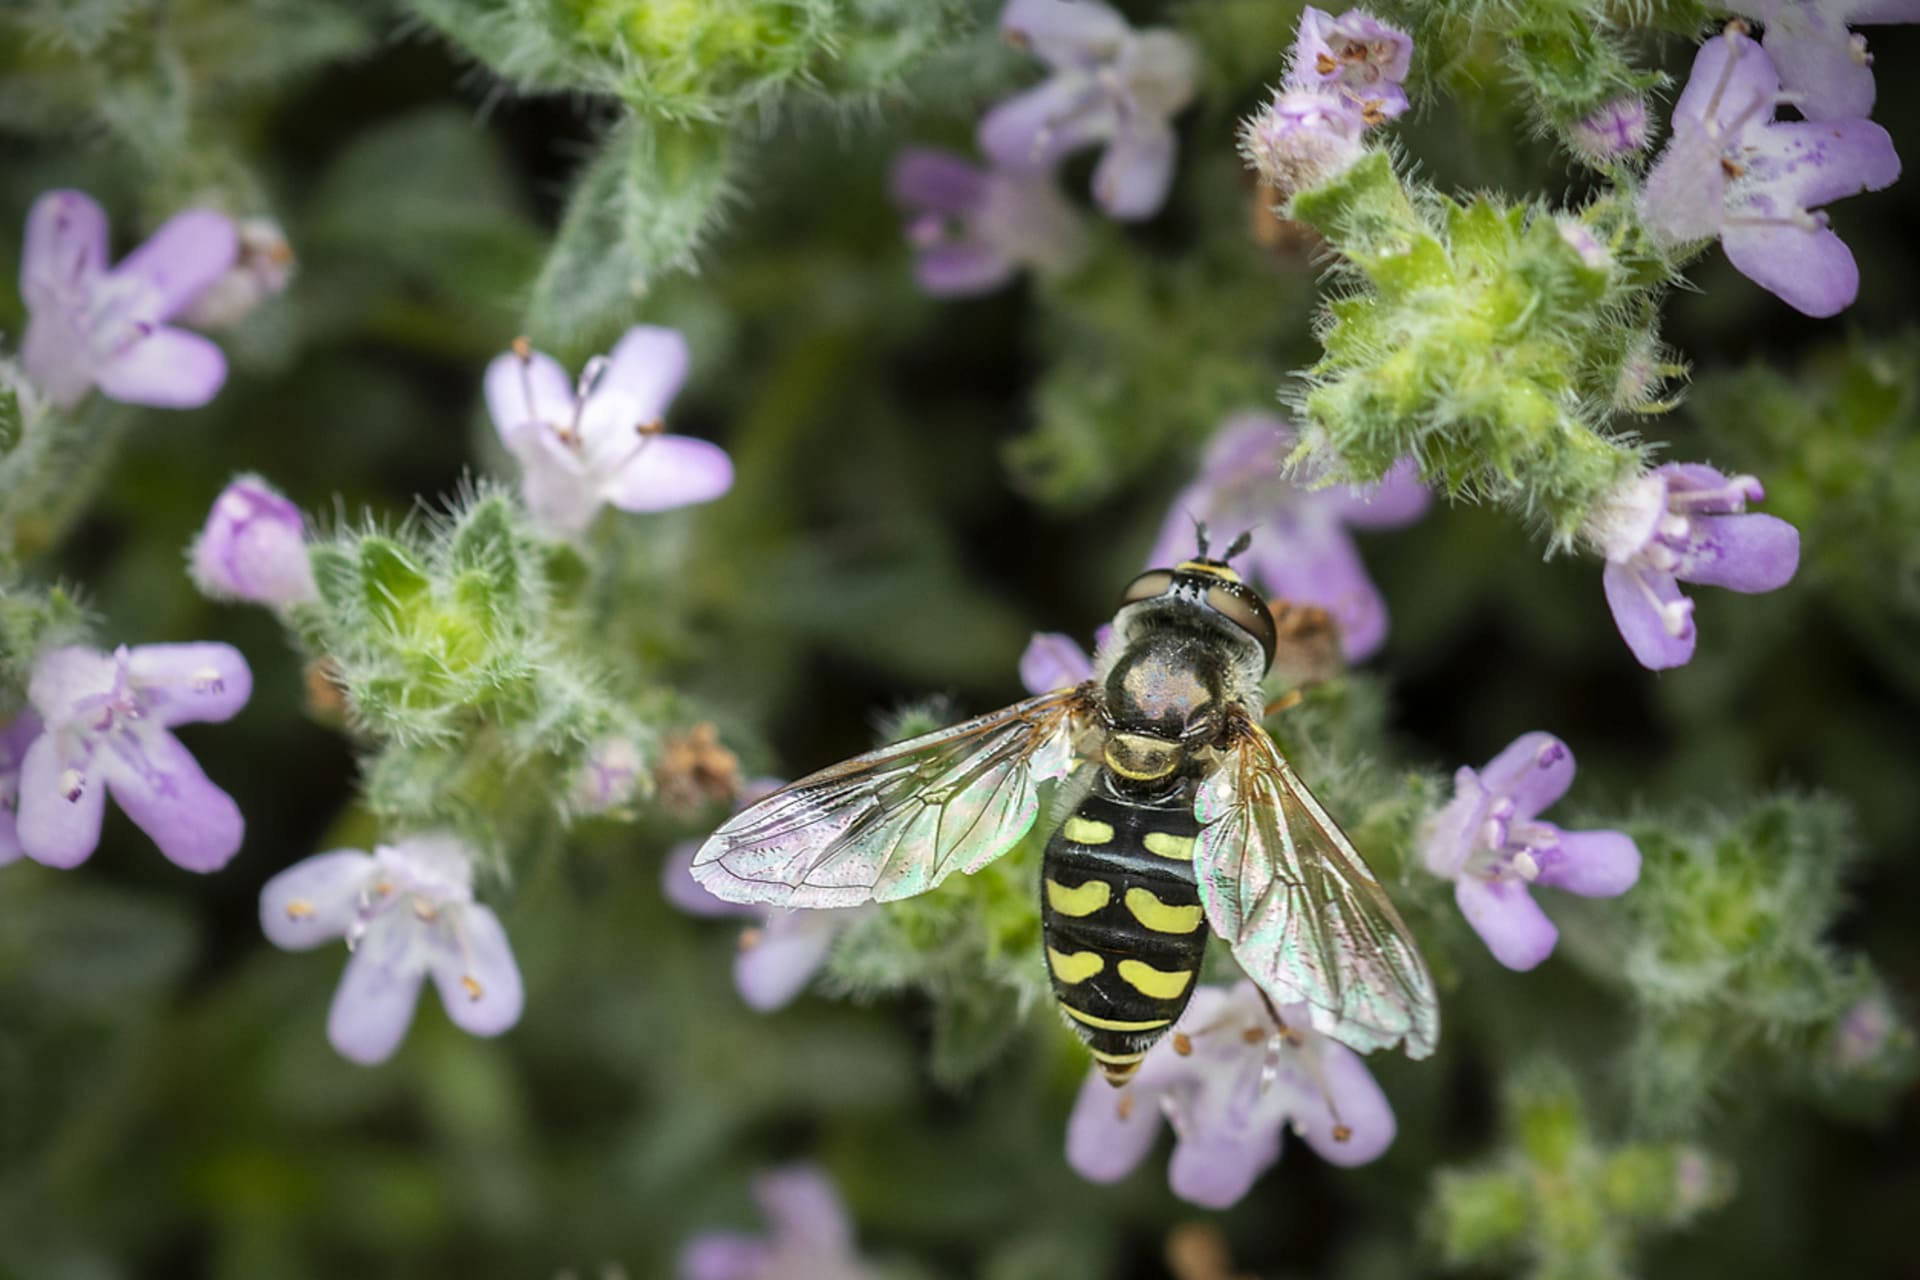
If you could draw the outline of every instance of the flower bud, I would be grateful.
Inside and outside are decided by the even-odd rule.
[[[1644,150],[1649,139],[1646,103],[1639,95],[1628,95],[1613,100],[1572,125],[1569,130],[1569,141],[1582,159],[1598,168],[1621,161]]]
[[[296,256],[279,224],[270,218],[254,217],[237,223],[239,252],[235,262],[187,307],[181,316],[187,323],[204,330],[230,329],[244,320],[262,303],[286,290],[293,271]]]
[[[1264,110],[1244,121],[1240,133],[1241,152],[1248,161],[1284,200],[1301,190],[1317,186],[1349,170],[1365,151],[1359,139],[1366,124],[1359,107],[1338,95],[1310,89],[1282,89]]]
[[[623,810],[650,781],[646,771],[646,763],[638,746],[630,738],[615,735],[601,738],[592,745],[574,778],[570,798],[574,812],[585,815],[604,814]]]
[[[231,483],[216,500],[204,528],[191,551],[190,573],[202,593],[212,598],[250,602],[281,609],[316,599],[318,594],[304,538],[301,514],[297,507],[257,477],[243,476]]]

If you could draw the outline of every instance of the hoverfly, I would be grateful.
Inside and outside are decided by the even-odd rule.
[[[1127,588],[1090,681],[864,755],[803,778],[742,811],[711,835],[694,858],[693,875],[720,899],[793,908],[835,908],[900,899],[932,890],[956,870],[973,873],[1012,849],[1037,821],[1041,783],[1064,780],[1052,811],[1067,814],[1045,848],[1041,887],[1045,952],[1058,1005],[1112,1084],[1124,1084],[1191,999],[1210,929],[1228,942],[1238,963],[1277,1005],[1307,1004],[1314,1028],[1363,1053],[1402,1042],[1412,1058],[1431,1053],[1439,1032],[1433,981],[1409,932],[1355,848],[1299,779],[1263,728],[1262,678],[1274,662],[1277,636],[1268,603],[1228,565],[1245,536],[1220,559],[1208,559],[1204,529],[1196,559],[1142,574]]]

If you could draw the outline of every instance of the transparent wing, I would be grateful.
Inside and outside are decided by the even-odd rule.
[[[891,901],[931,890],[956,869],[972,873],[1011,849],[1032,827],[1038,811],[1038,783],[1067,774],[1073,760],[1073,740],[1093,712],[1091,684],[1037,697],[959,725],[872,752],[801,779],[734,816],[708,839],[694,858],[693,873],[714,895],[730,901],[808,908],[846,907],[869,901]]]
[[[1199,889],[1211,925],[1230,945],[1241,966],[1279,1004],[1307,1003],[1314,1028],[1363,1053],[1403,1042],[1414,1059],[1430,1055],[1438,1038],[1439,1012],[1432,980],[1415,943],[1385,893],[1344,834],[1296,776],[1268,735],[1242,714],[1226,761],[1203,785],[1195,810],[1202,827],[1195,858]]]

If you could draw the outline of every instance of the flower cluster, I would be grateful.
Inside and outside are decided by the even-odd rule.
[[[1633,886],[1640,872],[1640,853],[1631,838],[1617,831],[1569,832],[1537,816],[1564,795],[1574,778],[1574,761],[1568,746],[1550,734],[1535,731],[1516,740],[1478,772],[1464,765],[1456,774],[1454,799],[1428,823],[1421,856],[1425,869],[1453,882],[1460,911],[1500,963],[1514,970],[1531,970],[1552,954],[1558,931],[1527,891],[1537,883],[1585,896],[1617,896]]]
[[[983,169],[950,152],[911,147],[897,158],[891,177],[892,198],[909,216],[906,236],[917,254],[916,275],[923,290],[934,295],[974,294],[999,288],[1023,268],[1047,275],[1060,274],[1076,263],[1083,237],[1079,218],[1057,191],[1054,173],[1065,157],[1092,146],[1104,148],[1093,177],[1093,201],[1109,216],[1122,221],[1150,218],[1163,206],[1173,178],[1177,146],[1170,120],[1193,99],[1199,63],[1190,42],[1170,29],[1134,30],[1118,12],[1097,0],[1009,0],[999,23],[1006,40],[1044,61],[1051,74],[1042,83],[991,108],[980,121],[976,140],[989,165]]]
[[[1899,177],[1900,164],[1887,131],[1862,117],[1775,121],[1774,107],[1785,100],[1780,78],[1767,50],[1731,26],[1726,34],[1707,41],[1697,54],[1688,83],[1674,107],[1671,140],[1646,178],[1640,206],[1648,230],[1661,241],[1675,246],[1717,237],[1735,268],[1806,315],[1832,316],[1852,303],[1859,289],[1858,264],[1818,208],[1844,196],[1888,186]]]
[[[1303,12],[1286,74],[1268,107],[1243,122],[1240,137],[1242,153],[1282,199],[1338,176],[1357,162],[1365,149],[1361,137],[1370,128],[1402,115],[1410,104],[1403,85],[1411,68],[1413,42],[1407,34],[1356,8],[1336,18],[1310,5]]]
[[[1207,1208],[1224,1208],[1237,1202],[1280,1156],[1285,1131],[1290,1128],[1324,1159],[1346,1167],[1377,1159],[1393,1141],[1396,1123],[1387,1100],[1356,1052],[1311,1029],[1306,1006],[1273,1009],[1250,980],[1233,987],[1200,987],[1174,1030],[1150,1050],[1133,1079],[1117,1091],[1097,1072],[1089,1072],[1068,1123],[1067,1156],[1075,1170],[1096,1183],[1116,1181],[1137,1166],[1154,1144],[1163,1116],[1176,1134],[1168,1181],[1177,1196]]]
[[[1386,638],[1387,616],[1384,601],[1371,581],[1348,530],[1398,528],[1421,518],[1432,499],[1409,461],[1399,464],[1379,483],[1362,487],[1313,485],[1309,478],[1295,478],[1286,465],[1299,437],[1290,424],[1269,414],[1248,412],[1226,420],[1207,449],[1198,479],[1175,497],[1148,558],[1147,568],[1169,566],[1192,556],[1196,522],[1226,534],[1250,531],[1251,543],[1243,562],[1248,578],[1273,600],[1324,608],[1336,623],[1346,661],[1358,662],[1376,653]]]

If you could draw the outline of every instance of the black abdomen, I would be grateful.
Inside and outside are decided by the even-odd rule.
[[[1133,1074],[1145,1052],[1184,1011],[1197,981],[1209,934],[1194,879],[1193,850],[1198,830],[1189,787],[1160,803],[1148,804],[1115,794],[1104,776],[1047,845],[1043,864],[1042,901],[1043,935],[1055,995],[1072,1026],[1086,1040],[1107,1079],[1119,1085]]]

